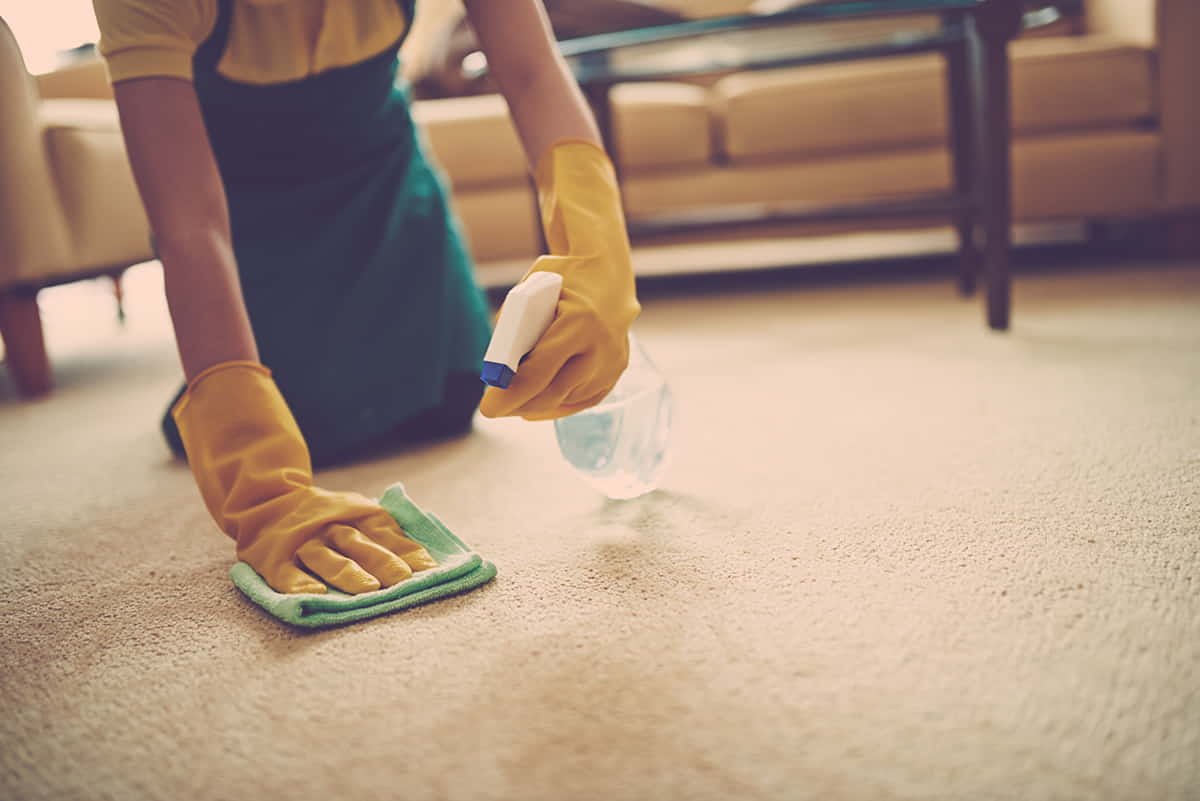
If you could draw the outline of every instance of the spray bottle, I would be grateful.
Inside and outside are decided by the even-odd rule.
[[[629,364],[612,390],[600,403],[588,409],[554,421],[557,443],[564,460],[586,481],[611,499],[632,499],[654,490],[667,466],[673,402],[668,384],[631,332]],[[519,369],[521,358],[531,350],[552,322],[562,286],[562,275],[538,270],[509,290],[484,359],[481,378],[488,385],[505,389]]]

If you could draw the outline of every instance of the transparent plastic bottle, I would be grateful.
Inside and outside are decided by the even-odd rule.
[[[629,499],[641,496],[655,489],[668,464],[673,400],[667,382],[635,337],[631,333],[629,365],[609,395],[594,407],[555,421],[555,431],[561,455],[584,480],[611,499]]]

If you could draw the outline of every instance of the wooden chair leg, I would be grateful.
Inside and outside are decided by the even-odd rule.
[[[16,384],[18,392],[22,397],[31,398],[49,393],[52,387],[52,374],[43,336],[43,332],[37,300],[37,290],[26,288],[0,289],[0,335],[5,343],[6,363]]]
[[[113,283],[113,289],[117,307],[117,314],[118,322],[123,325],[126,321],[126,314],[124,306],[124,290],[122,282],[125,272],[125,268],[112,273],[110,277]]]

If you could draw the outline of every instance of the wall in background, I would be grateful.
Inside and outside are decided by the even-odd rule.
[[[20,46],[29,72],[36,74],[50,71],[70,61],[69,51],[80,46],[96,42],[99,36],[90,0],[0,0],[0,14],[11,28]]]

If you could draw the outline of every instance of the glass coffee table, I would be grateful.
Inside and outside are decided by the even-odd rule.
[[[886,201],[829,208],[723,207],[691,212],[629,218],[630,237],[639,238],[703,227],[742,226],[756,222],[847,222],[877,218],[940,218],[952,221],[957,232],[960,292],[971,295],[979,278],[983,280],[987,325],[994,330],[1007,330],[1010,318],[1010,120],[1008,43],[1024,28],[1039,27],[1060,20],[1059,4],[998,0],[782,0],[763,13],[699,19],[562,41],[559,47],[594,110],[605,143],[617,162],[609,95],[611,87],[622,83],[692,78],[738,72],[937,52],[945,56],[949,110],[949,145],[953,167],[953,185],[947,192]],[[487,65],[479,53],[464,61],[464,72],[479,74]],[[912,27],[897,26],[895,17],[912,17]]]

